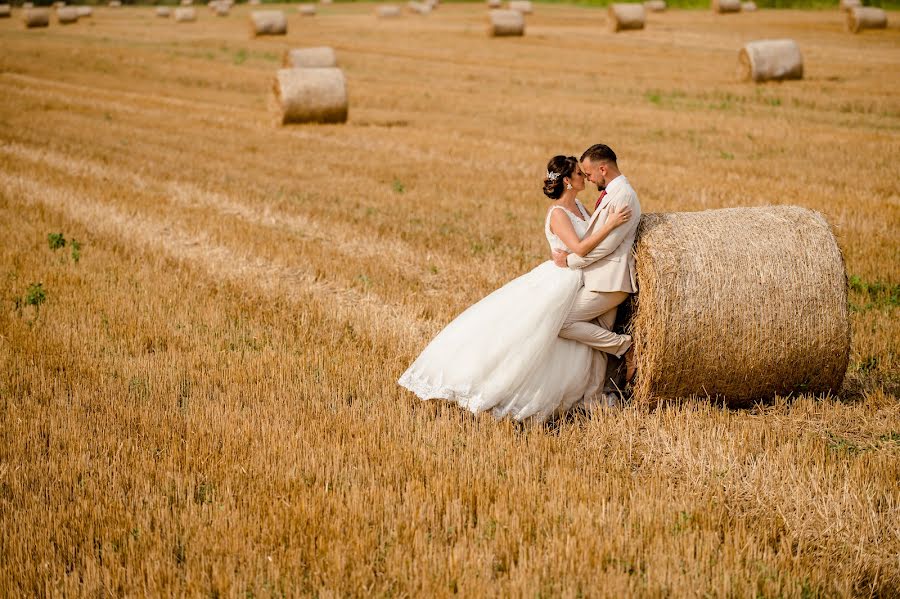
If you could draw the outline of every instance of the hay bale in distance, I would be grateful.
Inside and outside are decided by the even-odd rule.
[[[266,10],[264,11],[253,11],[250,16],[252,33],[256,36],[269,35],[286,35],[287,31],[287,20],[284,12],[279,10]]]
[[[636,246],[636,256],[639,293],[632,323],[638,372],[634,400],[646,405],[669,399],[696,395],[722,398],[731,405],[741,405],[777,394],[838,392],[849,361],[850,333],[846,274],[842,254],[823,215],[798,206],[765,207],[710,210],[700,212],[647,214],[641,219]]]
[[[430,14],[432,9],[430,5],[415,0],[411,0],[407,3],[407,7],[410,12],[421,15],[425,15]]]
[[[667,9],[667,5],[665,0],[646,0],[643,4],[646,10],[653,12],[663,12]]]
[[[489,19],[488,34],[492,37],[523,36],[525,29],[525,21],[523,13],[519,11],[510,9],[495,9],[489,11]]]
[[[192,6],[193,4],[193,0],[180,0],[180,6]]]
[[[261,4],[260,0],[249,0],[248,4],[252,6],[257,6]]]
[[[0,18],[11,18],[11,6],[8,4],[0,4]]]
[[[382,5],[375,8],[376,17],[381,18],[395,18],[401,16],[401,12],[399,7],[395,5]]]
[[[56,9],[57,20],[59,24],[70,24],[78,22],[78,10],[74,7],[63,6]]]
[[[721,14],[730,13],[737,13],[741,11],[741,0],[711,0],[711,8],[713,12]]]
[[[316,5],[312,4],[302,4],[298,9],[298,13],[303,16],[315,16],[317,12]]]
[[[26,28],[34,28],[49,27],[50,13],[49,9],[43,8],[32,8],[24,10],[23,19]]]
[[[848,12],[853,8],[862,6],[861,0],[840,0],[839,8],[843,11]]]
[[[92,17],[93,14],[92,7],[88,6],[77,6],[76,9],[78,18],[85,18]]]
[[[502,7],[502,0],[487,0],[487,5],[489,9],[498,9]]]
[[[741,2],[741,12],[756,12],[758,8],[755,2],[751,1],[746,2]]]
[[[314,122],[329,123],[339,123],[347,121],[348,103],[345,78],[342,71],[337,68],[286,68],[277,71],[274,87],[275,98],[280,111],[281,124]]]
[[[610,27],[613,32],[625,30],[639,30],[645,28],[646,12],[643,4],[635,4],[615,3],[609,5],[608,12],[608,17],[610,21]]]
[[[775,39],[773,40],[758,40],[747,43],[739,52],[739,60],[738,75],[741,80],[751,80],[757,82],[772,80],[803,79],[803,59],[799,48],[795,41],[790,39]]]
[[[168,18],[171,14],[171,9],[167,6],[158,6],[155,11],[156,17]]]
[[[315,47],[291,49],[285,52],[283,66],[287,68],[331,68],[337,66],[336,55],[332,47]]]
[[[180,6],[175,9],[173,14],[175,22],[194,22],[196,19],[196,13],[195,9],[191,6]]]
[[[109,8],[120,8],[122,5],[120,0],[110,0],[108,4]]]
[[[531,0],[509,0],[507,9],[517,11],[523,14],[533,14],[533,6]]]
[[[229,16],[230,12],[230,7],[228,4],[219,2],[215,7],[214,12],[217,16],[221,17],[225,17]]]
[[[847,29],[853,33],[858,33],[865,29],[878,29],[887,27],[887,17],[886,13],[883,9],[874,7],[854,7],[847,13]]]

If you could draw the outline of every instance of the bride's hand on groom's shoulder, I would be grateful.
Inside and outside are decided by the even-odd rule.
[[[612,227],[616,227],[628,221],[632,214],[632,210],[629,206],[624,206],[618,211],[611,207],[606,223]]]
[[[555,264],[559,267],[564,268],[568,268],[567,257],[569,253],[565,251],[561,250],[552,250],[551,258]]]

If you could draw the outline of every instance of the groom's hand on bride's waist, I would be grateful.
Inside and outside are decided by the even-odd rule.
[[[564,268],[568,268],[567,260],[568,252],[561,250],[552,250],[552,259],[555,264],[559,267]]]

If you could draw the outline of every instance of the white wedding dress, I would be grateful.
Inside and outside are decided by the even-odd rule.
[[[495,291],[463,312],[436,336],[397,382],[424,400],[443,399],[454,401],[476,414],[489,409],[497,418],[508,416],[517,420],[529,418],[541,421],[553,415],[565,412],[583,397],[588,386],[593,350],[586,345],[559,337],[558,333],[583,282],[581,271],[558,267],[550,260]],[[553,210],[564,210],[571,220],[579,239],[586,233],[589,215],[579,202],[580,217],[561,207],[550,208],[545,223],[545,233],[551,249],[568,249],[550,229],[549,222]]]

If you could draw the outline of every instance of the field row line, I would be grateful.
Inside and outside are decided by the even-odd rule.
[[[285,265],[242,254],[222,244],[213,243],[206,234],[190,234],[173,223],[137,214],[130,214],[113,206],[96,201],[85,194],[35,181],[31,178],[0,172],[0,186],[15,200],[31,206],[43,205],[101,236],[114,238],[121,243],[149,253],[160,251],[171,258],[204,271],[214,281],[230,281],[255,295],[280,296],[301,305],[311,297],[322,300],[335,310],[339,319],[369,327],[387,338],[401,337],[413,343],[431,334],[425,323],[411,316],[401,308],[377,302],[371,297],[332,283],[321,281],[301,267]]]

